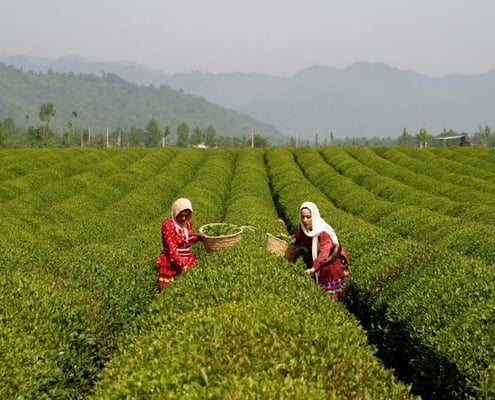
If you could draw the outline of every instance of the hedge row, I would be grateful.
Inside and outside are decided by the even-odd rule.
[[[460,255],[457,250],[464,251],[464,242],[446,242],[474,224],[458,222],[448,225],[444,216],[412,207],[391,211],[388,203],[378,199],[329,167],[316,150],[301,149],[294,152],[303,174],[326,195],[328,200],[337,202],[340,209],[351,209],[365,220],[353,222],[355,231],[348,238],[357,262],[361,263],[360,257],[364,255],[363,266],[357,271],[354,267],[353,298],[349,300],[349,307],[357,313],[368,328],[373,341],[378,344],[385,358],[407,379],[414,383],[414,389],[427,398],[488,398],[495,393],[495,383],[492,372],[495,348],[486,345],[495,341],[495,330],[485,327],[493,318],[491,305],[494,300],[494,270],[491,266],[490,252],[486,256],[479,247],[476,259]],[[402,243],[395,235],[385,236],[378,226],[365,239],[360,232],[368,222],[367,206],[371,208],[373,217],[370,221],[415,241]],[[434,229],[440,229],[446,236],[444,241],[435,241]],[[350,219],[344,214],[334,218]],[[418,234],[418,229],[423,229],[423,235]],[[485,312],[478,314],[484,308]]]
[[[86,398],[95,390],[94,398],[206,398],[211,397],[298,398],[408,398],[410,390],[378,362],[358,321],[350,315],[342,303],[329,302],[302,270],[301,260],[294,265],[265,251],[265,231],[296,229],[299,204],[309,199],[316,202],[351,254],[353,277],[345,305],[360,318],[384,359],[426,398],[491,398],[494,393],[494,271],[480,241],[478,248],[459,247],[464,254],[478,254],[479,260],[450,251],[451,239],[464,230],[479,228],[474,218],[470,225],[433,208],[421,220],[410,217],[419,210],[412,205],[396,210],[401,201],[385,201],[340,174],[333,174],[318,150],[274,148],[268,150],[134,149],[76,149],[26,153],[0,152],[0,157],[20,165],[0,169],[0,248],[0,282],[4,289],[0,295],[0,369],[2,398]],[[161,248],[159,227],[176,197],[189,197],[193,201],[195,226],[223,220],[240,225],[253,225],[257,231],[245,230],[240,246],[210,254],[197,244],[198,264],[157,297],[154,259]],[[440,223],[444,234],[452,227],[458,228],[452,235],[436,236],[437,242],[422,240],[421,231],[434,238],[431,225]],[[477,168],[489,162],[490,152],[476,150]],[[368,174],[371,182],[380,185],[376,172]],[[484,189],[492,185],[487,171]],[[396,184],[385,179],[384,189]],[[477,190],[466,184],[463,190]]]
[[[476,202],[493,204],[493,199],[490,195],[493,191],[493,185],[495,182],[495,176],[492,172],[473,167],[465,163],[460,163],[443,159],[430,151],[418,151],[418,149],[404,147],[396,148],[388,148],[378,147],[373,150],[382,157],[394,163],[405,167],[418,174],[428,176],[443,183],[449,183],[456,187],[460,186],[469,188],[477,193],[476,197],[462,199],[468,202]],[[450,191],[445,191],[444,196],[451,198]],[[456,200],[455,196],[452,200]]]
[[[197,245],[198,263],[167,288],[129,328],[119,341],[119,351],[105,367],[94,397],[99,399],[126,398],[321,398],[409,398],[409,389],[398,382],[375,358],[364,333],[342,305],[334,303],[323,297],[313,281],[303,274],[301,264],[291,264],[265,250],[265,231],[280,229],[263,160],[263,152],[258,149],[239,150],[233,166],[234,176],[228,180],[214,172],[200,181],[192,180],[186,191],[193,194],[205,184],[227,191],[228,195],[221,204],[215,202],[217,207],[225,207],[225,220],[238,225],[254,224],[256,231],[245,230],[240,245],[207,254]],[[253,204],[253,193],[258,200]],[[207,195],[203,204],[208,205]]]
[[[492,149],[486,147],[466,148],[437,147],[430,149],[430,152],[436,156],[461,163],[463,165],[468,165],[477,169],[477,176],[484,176],[487,171],[491,176],[495,162],[495,158]]]
[[[394,201],[387,201],[379,198],[364,188],[368,185],[362,182],[369,182],[368,175],[372,176],[376,183],[370,185],[380,188],[380,177],[370,169],[358,163],[344,152],[329,147],[322,150],[321,154],[326,161],[331,164],[338,163],[341,172],[339,175],[334,169],[322,163],[319,154],[313,156],[320,159],[317,167],[311,164],[311,159],[306,162],[314,172],[314,179],[319,181],[332,179],[332,184],[339,188],[346,187],[345,194],[332,192],[328,193],[335,201],[339,201],[340,207],[367,219],[383,227],[397,232],[406,237],[421,241],[425,240],[449,251],[458,252],[464,255],[479,258],[488,262],[495,258],[495,239],[492,226],[482,221],[472,221],[446,216],[441,210],[433,211],[421,202],[416,205],[406,205],[398,208],[396,204],[403,204],[398,190],[395,194]],[[470,189],[459,189],[458,193],[463,193],[466,198],[474,194]],[[382,179],[387,187],[394,185],[387,179]],[[491,213],[486,214],[495,217],[495,208],[490,208]],[[404,191],[401,196],[407,197],[410,192]],[[321,173],[317,174],[319,168],[323,169]],[[358,182],[346,177],[351,176]],[[363,177],[357,179],[358,174]]]
[[[164,215],[168,214],[170,205],[177,195],[177,184],[173,176],[180,175],[191,180],[205,155],[196,151],[185,151],[176,157],[169,151],[142,152],[135,160],[151,169],[140,173],[146,180],[129,192],[111,186],[112,174],[118,170],[120,182],[126,173],[119,168],[101,179],[94,173],[84,173],[93,164],[78,160],[80,171],[72,170],[66,179],[69,185],[75,180],[85,183],[84,190],[75,195],[52,202],[42,211],[28,202],[8,201],[4,203],[13,215],[0,221],[2,251],[0,255],[2,290],[0,303],[2,308],[0,374],[3,378],[0,390],[1,398],[84,398],[92,390],[97,374],[113,352],[116,338],[127,323],[137,316],[156,296],[156,278],[152,261],[160,247],[159,225]],[[93,186],[122,194],[108,199],[99,197],[95,202],[85,191],[92,193]],[[88,161],[105,156],[105,152],[86,151]],[[70,201],[73,212],[61,212]],[[152,165],[144,162],[149,156],[153,159]],[[128,168],[131,175],[135,174],[135,168]],[[152,236],[145,236],[144,232],[154,232]]]
[[[487,205],[462,201],[462,197],[469,200],[473,197],[472,190],[467,191],[463,188],[428,176],[418,174],[408,169],[384,159],[377,154],[373,150],[354,147],[344,149],[347,153],[360,163],[360,167],[351,170],[351,174],[348,174],[349,168],[340,168],[340,172],[352,179],[356,183],[383,199],[399,204],[418,206],[429,210],[438,212],[448,216],[461,218],[465,221],[474,221],[489,224],[495,223],[495,207]],[[332,154],[325,159],[335,168],[336,163]],[[495,185],[491,185],[493,190],[495,195]],[[359,179],[365,174],[365,179]],[[481,221],[480,215],[485,216]],[[444,195],[448,193],[449,199]],[[357,171],[357,176],[352,173]]]

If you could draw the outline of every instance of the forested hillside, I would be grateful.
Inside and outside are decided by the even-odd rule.
[[[326,139],[330,140],[330,132],[337,139],[372,137],[395,138],[401,135],[404,129],[413,136],[426,126],[430,135],[437,136],[444,131],[455,133],[465,133],[472,136],[480,131],[480,126],[495,127],[495,120],[491,104],[495,91],[495,70],[472,76],[456,75],[433,77],[391,67],[385,64],[360,62],[341,69],[328,66],[311,66],[291,76],[279,77],[256,73],[243,73],[229,72],[216,74],[199,71],[170,74],[133,63],[94,62],[74,56],[52,60],[24,56],[4,57],[4,62],[27,70],[84,73],[91,73],[99,76],[104,71],[113,73],[128,81],[144,85],[165,85],[203,98],[212,103],[237,111],[269,124],[285,134],[314,142],[317,134],[321,144]]]
[[[50,123],[53,131],[61,131],[73,123],[77,128],[90,127],[94,134],[102,133],[106,128],[113,129],[145,128],[151,119],[155,119],[160,127],[168,126],[173,132],[183,122],[192,128],[205,129],[212,125],[218,136],[233,137],[245,137],[255,133],[269,138],[272,143],[285,143],[288,139],[270,125],[259,122],[247,116],[210,103],[203,98],[181,92],[163,85],[159,87],[138,85],[124,80],[111,73],[104,73],[102,77],[89,74],[59,73],[51,71],[44,73],[25,72],[20,69],[0,64],[0,119],[11,118],[18,124],[33,126],[40,124],[38,116],[41,104],[52,103],[56,112]]]

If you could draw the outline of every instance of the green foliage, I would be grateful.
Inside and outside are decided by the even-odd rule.
[[[208,224],[203,227],[202,232],[205,236],[213,237],[233,235],[239,233],[241,230],[241,228],[235,225],[223,223],[216,224]]]
[[[18,125],[26,122],[28,129],[38,115],[45,120],[59,137],[59,132],[66,132],[65,145],[80,145],[81,134],[87,132],[87,128],[91,127],[91,136],[100,138],[100,146],[106,129],[116,133],[120,129],[130,134],[129,143],[134,146],[161,144],[152,132],[152,138],[146,136],[146,144],[135,138],[137,130],[145,130],[151,116],[159,126],[177,127],[182,123],[207,129],[212,128],[218,136],[239,138],[248,135],[253,128],[264,137],[273,138],[272,142],[280,142],[284,140],[284,136],[271,126],[255,120],[245,115],[212,104],[201,98],[171,89],[169,86],[140,86],[126,81],[108,72],[101,77],[89,74],[55,73],[50,74],[27,72],[0,63],[0,119],[10,118]],[[53,105],[52,112],[38,113],[41,104],[44,111],[47,105]],[[213,141],[212,132],[207,133],[208,143]],[[203,125],[207,120],[209,125]]]
[[[317,151],[306,149],[296,151],[296,159],[305,174],[327,197],[321,208],[333,217],[339,212],[338,224],[344,224],[347,219],[354,228],[346,242],[354,261],[353,278],[348,304],[368,327],[371,338],[379,347],[384,358],[426,398],[462,398],[487,395],[469,382],[482,381],[484,390],[493,391],[493,381],[490,377],[491,351],[486,351],[483,344],[492,340],[493,333],[485,331],[481,339],[468,328],[458,340],[459,349],[467,342],[480,342],[476,354],[483,354],[475,362],[488,367],[481,371],[473,367],[475,363],[467,360],[467,349],[447,356],[443,353],[455,337],[445,333],[440,339],[439,332],[451,332],[450,318],[484,302],[490,303],[493,297],[491,257],[493,229],[483,221],[473,222],[443,216],[441,206],[437,207],[435,212],[426,210],[422,202],[415,206],[390,208],[403,200],[397,192],[394,202],[390,203],[379,199],[363,189],[371,177],[378,179],[368,167],[359,165],[337,148],[326,148],[321,151],[325,156],[325,162],[319,156]],[[376,226],[364,234],[364,222],[354,223],[341,210],[346,210],[371,221],[391,232],[384,235]],[[339,210],[328,209],[328,199],[339,205]],[[354,156],[361,159],[365,150],[354,149]],[[358,270],[361,257],[365,257],[366,267]],[[471,190],[464,187],[462,195],[469,199]],[[408,188],[404,189],[402,198],[406,197]],[[301,190],[307,190],[301,179]],[[430,164],[436,163],[429,154]],[[338,173],[325,163],[332,164]],[[380,186],[379,182],[368,187]],[[337,230],[345,235],[345,229]],[[489,290],[480,291],[479,286]],[[398,241],[397,234],[404,238]],[[366,209],[372,206],[372,212]]]
[[[241,244],[208,255],[199,251],[198,264],[170,285],[150,307],[129,328],[120,340],[118,353],[103,371],[94,398],[144,397],[149,398],[211,398],[250,397],[305,398],[376,397],[409,398],[408,389],[395,381],[391,373],[375,362],[373,354],[355,320],[339,305],[328,301],[298,265],[289,266],[286,260],[271,255],[259,244],[264,242],[263,231],[278,221],[266,217],[276,214],[273,202],[260,202],[255,206],[245,207],[244,200],[250,199],[251,191],[270,194],[267,176],[263,164],[263,154],[255,149],[245,149],[237,153],[237,161],[232,182],[245,182],[242,186],[232,185],[235,202],[221,197],[216,208],[229,203],[224,219],[238,223],[245,220],[260,222],[256,231],[245,231]],[[230,153],[213,155],[197,173],[204,178],[191,181],[187,190],[197,194],[206,179],[215,177],[222,190],[228,181],[208,163],[219,159],[226,164],[235,161]]]
[[[189,143],[189,127],[186,123],[182,123],[178,126],[176,135],[177,137],[177,141],[176,143],[177,147],[187,147]]]
[[[2,398],[214,398],[237,397],[260,398],[410,398],[410,387],[424,398],[490,398],[495,394],[494,367],[495,352],[494,309],[493,227],[482,218],[493,214],[490,165],[495,164],[495,155],[488,149],[433,151],[323,148],[319,149],[274,147],[269,149],[93,149],[85,148],[0,150],[0,188],[0,320],[0,366]],[[314,201],[351,256],[352,279],[343,303],[329,302],[303,270],[302,260],[292,263],[265,250],[265,232],[278,232],[284,236],[298,228],[298,205],[307,200]],[[154,259],[161,249],[160,226],[177,196],[192,200],[194,227],[217,221],[236,226],[251,225],[257,229],[244,231],[240,244],[208,254],[200,242],[193,247],[198,263],[157,296]],[[456,201],[439,190],[450,178],[449,173],[439,177],[427,172],[461,165],[464,154],[470,167],[456,171],[464,177],[457,188],[459,199],[473,198],[469,209],[462,211],[465,200]],[[419,196],[429,181],[434,184],[431,195]],[[423,169],[426,158],[431,169]]]
[[[294,245],[295,243],[295,239],[291,236],[284,234],[275,234],[274,236],[278,239],[279,239],[289,244]]]
[[[146,128],[144,139],[145,148],[146,147],[158,147],[161,143],[161,138],[162,136],[157,122],[153,117],[149,122]]]

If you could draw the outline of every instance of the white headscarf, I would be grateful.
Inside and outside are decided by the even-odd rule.
[[[335,244],[338,244],[338,239],[336,234],[334,230],[320,215],[318,207],[312,202],[304,202],[300,207],[299,212],[300,226],[306,236],[312,237],[312,258],[313,260],[317,258],[318,250],[318,237],[321,232],[327,232],[330,236],[332,240]],[[310,231],[307,230],[302,223],[301,216],[301,212],[304,208],[308,209],[311,213],[312,219],[312,230]]]
[[[191,201],[185,198],[179,198],[173,203],[172,207],[171,214],[176,230],[178,233],[182,231],[185,237],[186,241],[188,240],[187,220],[182,223],[178,223],[176,220],[177,215],[184,210],[188,210],[193,211]]]

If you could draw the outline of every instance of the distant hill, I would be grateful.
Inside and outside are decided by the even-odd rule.
[[[456,75],[441,77],[429,77],[409,71],[402,71],[383,64],[357,63],[343,69],[321,66],[313,66],[285,79],[253,74],[215,74],[199,73],[179,74],[168,77],[167,85],[201,96],[217,104],[229,107],[271,124],[288,135],[312,139],[318,134],[321,140],[333,132],[335,137],[399,137],[405,127],[410,134],[416,134],[425,124],[430,134],[436,135],[444,129],[470,133],[476,132],[481,124],[495,126],[495,113],[492,105],[495,94],[495,71],[471,77]]]
[[[204,130],[210,125],[214,127],[218,136],[233,137],[249,137],[253,132],[268,138],[271,144],[285,144],[290,139],[268,124],[260,122],[244,114],[215,105],[198,96],[187,94],[164,85],[158,86],[142,86],[122,79],[113,73],[105,72],[99,76],[92,73],[55,72],[50,68],[45,72],[26,71],[0,63],[0,119],[12,118],[19,124],[37,125],[42,124],[38,117],[40,105],[53,102],[56,114],[49,124],[55,132],[61,131],[72,118],[73,111],[77,111],[77,118],[74,122],[79,127],[90,127],[93,134],[101,133],[108,128],[114,130],[118,128],[127,129],[131,127],[145,129],[150,119],[154,118],[162,129],[168,125],[173,133],[182,122],[186,122],[191,131],[197,126]],[[34,64],[25,58],[25,66]]]
[[[4,62],[35,71],[52,71],[101,74],[110,72],[126,80],[143,85],[166,86],[202,97],[210,102],[246,115],[270,125],[287,135],[313,140],[317,134],[322,141],[332,132],[336,138],[357,137],[399,137],[404,128],[411,134],[417,133],[421,127],[426,126],[430,134],[436,135],[444,129],[460,132],[475,133],[481,125],[495,126],[495,115],[492,104],[495,93],[495,70],[475,76],[452,75],[441,77],[431,77],[397,69],[384,64],[360,62],[343,69],[321,66],[312,66],[290,77],[276,77],[262,74],[230,73],[213,74],[196,71],[171,75],[132,63],[102,63],[92,62],[73,56],[52,61],[20,56],[14,57],[2,57]]]

